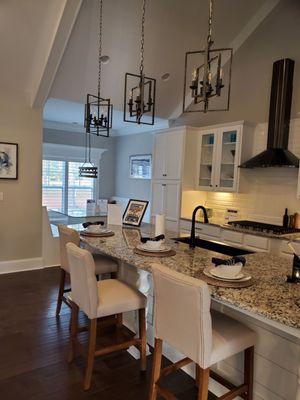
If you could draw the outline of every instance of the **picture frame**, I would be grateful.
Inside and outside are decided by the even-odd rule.
[[[18,178],[18,143],[0,142],[0,179],[17,180]]]
[[[130,199],[126,207],[125,211],[123,215],[123,224],[138,227],[140,226],[148,205],[149,201],[145,200]]]
[[[152,155],[150,154],[141,154],[137,155],[131,155],[129,158],[129,174],[130,178],[137,179],[151,179],[152,177]]]

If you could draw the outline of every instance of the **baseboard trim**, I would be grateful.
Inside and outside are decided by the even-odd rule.
[[[23,259],[4,261],[0,261],[0,274],[4,274],[18,272],[40,269],[44,268],[43,263],[43,258],[41,257],[36,257],[38,258],[33,258]]]

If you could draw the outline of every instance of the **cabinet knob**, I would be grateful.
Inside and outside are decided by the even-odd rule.
[[[210,184],[208,185],[211,187],[214,185]]]

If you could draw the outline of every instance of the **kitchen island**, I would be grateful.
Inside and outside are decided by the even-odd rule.
[[[257,332],[259,338],[256,350],[255,399],[272,399],[300,400],[300,366],[300,308],[299,304],[300,294],[300,285],[286,283],[286,275],[291,272],[291,261],[268,253],[256,253],[245,256],[247,261],[245,270],[253,276],[255,282],[251,287],[241,289],[221,288],[210,286],[212,299],[212,307],[244,322]],[[220,254],[200,248],[190,249],[187,244],[173,242],[171,238],[177,235],[168,232],[166,240],[176,251],[176,256],[164,258],[157,258],[141,256],[134,253],[133,249],[140,240],[140,233],[144,236],[153,234],[153,227],[149,225],[144,225],[141,230],[111,226],[115,234],[112,238],[92,238],[82,237],[83,242],[92,249],[117,259],[120,264],[120,278],[138,287],[148,298],[148,343],[153,344],[153,314],[152,310],[153,298],[151,272],[151,266],[152,262],[158,262],[172,269],[196,278],[200,276],[203,269],[211,264],[211,258]],[[234,377],[237,383],[241,379],[242,363],[242,358],[238,356],[216,366],[217,372]],[[173,349],[166,347],[165,354],[173,361],[179,357]],[[211,389],[218,395],[223,393],[220,387],[212,383]],[[130,327],[135,323],[132,315],[127,320]]]

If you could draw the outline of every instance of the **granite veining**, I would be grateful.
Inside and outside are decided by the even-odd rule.
[[[286,283],[286,275],[291,273],[291,260],[267,253],[256,253],[245,256],[247,260],[245,271],[254,277],[255,282],[251,287],[239,289],[210,286],[212,298],[227,303],[245,311],[262,316],[290,327],[300,329],[300,309],[297,303],[300,298],[300,285]],[[106,238],[92,238],[82,237],[82,241],[95,250],[129,264],[137,268],[151,272],[151,264],[158,262],[174,270],[198,278],[204,268],[211,265],[211,258],[215,256],[227,258],[217,253],[201,248],[190,249],[188,245],[183,243],[176,243],[170,239],[175,235],[169,232],[166,236],[166,241],[176,252],[175,256],[164,258],[145,257],[134,253],[133,249],[140,241],[140,231],[144,236],[153,234],[153,228],[150,224],[137,229],[124,229],[118,226],[110,226],[116,235]]]

